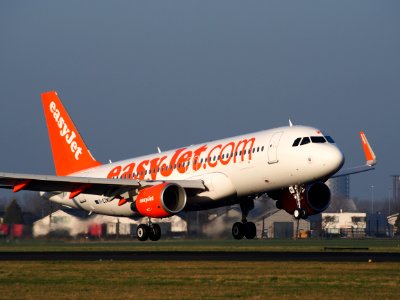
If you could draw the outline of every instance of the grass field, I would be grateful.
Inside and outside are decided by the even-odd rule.
[[[2,262],[0,274],[1,299],[110,299],[114,298],[133,299],[262,299],[397,299],[400,292],[400,263],[335,263],[305,262],[159,262],[121,262],[99,261],[97,262]]]
[[[113,298],[136,299],[313,299],[319,298],[330,299],[397,299],[400,292],[400,263],[372,263],[288,262],[236,262],[204,261],[200,262],[144,261],[98,261],[94,262],[78,261],[24,262],[2,261],[0,271],[0,299],[108,299]],[[0,242],[0,251],[148,251],[222,251],[324,251],[324,247],[366,247],[373,251],[400,252],[400,240],[273,240],[238,241],[228,240],[217,241],[199,240],[164,240],[157,243],[121,242],[58,242],[28,241]]]

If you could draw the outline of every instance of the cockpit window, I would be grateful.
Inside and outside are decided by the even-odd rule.
[[[330,143],[335,143],[333,139],[331,139],[333,138],[329,136],[325,136],[326,140]]]
[[[326,141],[324,137],[322,136],[311,136],[311,139],[312,143],[326,143]]]
[[[310,137],[305,137],[301,138],[301,137],[295,139],[292,145],[292,147],[296,147],[300,145],[305,145],[311,143],[324,143],[328,142],[331,143],[335,143],[333,139],[329,136],[312,136]]]
[[[292,147],[294,147],[298,146],[301,140],[300,136],[299,138],[296,139],[293,144]]]
[[[304,137],[302,140],[300,145],[305,145],[309,143],[310,143],[310,138],[308,137]]]

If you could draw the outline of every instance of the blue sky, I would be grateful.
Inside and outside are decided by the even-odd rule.
[[[365,131],[378,157],[377,171],[351,177],[351,196],[369,198],[373,184],[376,198],[385,198],[391,193],[391,174],[400,173],[399,154],[400,145],[398,133],[400,104],[400,1],[113,1],[1,1],[0,7],[0,133],[2,140],[0,170],[9,172],[54,173],[51,155],[39,93],[56,89],[95,157],[102,161],[123,159],[156,151],[157,146],[168,149],[288,124],[289,116],[295,124],[311,125],[319,128],[333,136],[345,154],[347,167],[362,164],[364,159],[359,137],[359,130]]]

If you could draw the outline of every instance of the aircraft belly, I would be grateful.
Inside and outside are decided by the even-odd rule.
[[[82,194],[72,199],[68,198],[69,193],[41,193],[41,197],[42,196],[53,202],[70,207],[84,210],[90,213],[94,213],[108,215],[113,216],[130,217],[134,215],[131,209],[129,203],[118,207],[118,200],[111,200],[111,198],[88,194]]]

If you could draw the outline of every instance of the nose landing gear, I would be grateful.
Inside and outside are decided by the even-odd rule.
[[[297,222],[296,226],[296,230],[295,239],[298,239],[300,235],[299,228],[300,219],[307,219],[308,215],[305,209],[301,207],[301,195],[304,191],[305,190],[303,186],[302,186],[297,185],[289,187],[290,194],[291,192],[296,201],[296,207],[298,207],[294,210],[293,215]]]
[[[298,220],[301,219],[305,219],[308,217],[307,213],[305,209],[301,207],[301,195],[304,191],[306,189],[302,186],[296,185],[292,186],[290,186],[289,189],[290,192],[293,196],[296,201],[296,208],[293,213],[294,218]]]

